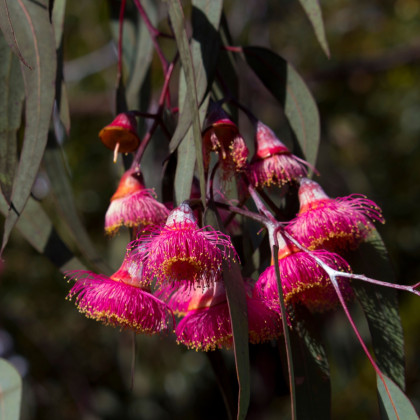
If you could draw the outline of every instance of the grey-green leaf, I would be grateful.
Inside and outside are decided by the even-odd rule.
[[[50,219],[43,209],[40,203],[30,197],[24,211],[16,224],[16,228],[31,245],[39,252],[43,254],[47,257],[63,272],[70,270],[82,269],[86,269],[84,265],[74,256],[59,236],[53,226]],[[8,204],[0,194],[0,211],[5,216],[8,212]]]
[[[22,394],[22,381],[18,372],[9,362],[2,358],[0,358],[0,420],[19,420],[20,416],[20,410]]]
[[[405,389],[405,369],[403,332],[399,315],[397,294],[395,290],[366,283],[355,279],[352,284],[366,316],[372,338],[373,348],[379,368],[384,373],[397,383],[400,388]],[[396,282],[385,246],[378,232],[375,230],[370,236],[348,259],[353,271],[357,273],[362,273],[369,277],[392,283]]]
[[[0,185],[1,191],[6,199],[10,203],[13,181],[17,165],[17,132],[20,126],[24,95],[24,91],[23,80],[20,71],[20,66],[18,58],[13,54],[4,37],[0,33]]]
[[[62,154],[63,152],[51,134],[49,143],[44,156],[44,165],[50,180],[53,194],[57,207],[57,211],[60,212],[61,218],[65,223],[73,237],[74,241],[81,253],[91,264],[98,271],[105,274],[112,274],[112,270],[103,260],[95,248],[80,218],[73,198],[73,194],[66,170]]]
[[[381,415],[382,419],[387,420],[418,420],[419,417],[412,404],[407,397],[401,390],[392,380],[385,376],[383,376],[388,391],[386,389],[381,379],[377,375],[377,383]],[[389,393],[392,399],[392,403],[388,394]]]
[[[318,0],[298,0],[305,11],[313,27],[316,36],[323,50],[328,57],[330,57],[330,52],[325,32],[324,22],[323,21],[321,8]]]
[[[25,2],[19,0],[8,3],[9,21],[14,30],[20,50],[33,69],[20,65],[25,83],[26,102],[25,111],[25,130],[24,141],[17,171],[14,179],[11,197],[11,208],[6,217],[1,253],[4,250],[11,232],[26,204],[34,181],[37,175],[46,144],[55,93],[56,59],[55,41],[54,32],[49,17],[47,0],[40,0],[36,2]]]
[[[313,97],[303,80],[293,67],[285,60],[270,50],[260,47],[244,47],[243,51],[246,61],[267,88],[280,103],[283,108],[290,125],[295,135],[302,153],[305,159],[312,164],[315,164],[319,146],[320,136],[320,120],[317,106]]]

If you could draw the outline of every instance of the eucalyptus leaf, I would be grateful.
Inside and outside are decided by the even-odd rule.
[[[283,107],[285,114],[294,133],[302,153],[305,159],[313,165],[316,161],[320,139],[320,120],[317,106],[313,97],[303,80],[292,66],[285,60],[270,50],[260,47],[244,47],[243,51],[246,61],[262,82]]]
[[[400,388],[405,389],[405,365],[403,332],[398,307],[397,291],[391,288],[381,287],[360,281],[354,280],[352,285],[365,313],[372,339],[373,348],[379,369],[397,383]],[[391,283],[397,282],[384,244],[376,229],[363,244],[347,258],[354,272],[362,273],[366,276]]]
[[[316,36],[323,50],[327,57],[330,57],[330,52],[325,32],[324,22],[323,21],[321,8],[318,0],[298,0],[305,11],[313,27]]]
[[[51,260],[63,273],[69,270],[86,269],[84,265],[75,257],[59,236],[53,226],[50,219],[43,209],[40,203],[30,197],[24,211],[16,224],[17,229],[30,244],[39,252],[43,254]],[[8,204],[0,194],[0,212],[7,216],[8,210]]]
[[[3,251],[12,230],[24,208],[29,196],[33,183],[38,172],[46,144],[55,93],[56,61],[56,55],[54,31],[49,16],[47,0],[40,0],[36,2],[24,2],[20,0],[8,3],[8,21],[13,29],[21,52],[33,69],[21,65],[25,88],[25,130],[24,141],[17,171],[14,179],[11,197],[11,207],[6,217],[1,253]]]
[[[20,410],[22,394],[22,379],[17,371],[9,362],[2,358],[0,358],[0,420],[19,420],[20,416]]]
[[[11,198],[13,181],[17,165],[17,132],[21,124],[21,118],[24,96],[24,87],[18,58],[12,52],[6,42],[5,38],[0,34],[0,184],[1,192],[9,203]]]
[[[407,397],[393,381],[386,376],[383,376],[387,389],[385,387],[381,379],[377,375],[377,384],[379,396],[381,416],[383,420],[416,420],[420,419],[412,404]],[[391,395],[392,403],[389,397],[388,392]]]

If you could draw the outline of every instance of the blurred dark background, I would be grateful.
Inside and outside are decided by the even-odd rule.
[[[291,62],[307,82],[319,106],[322,124],[322,138],[317,167],[322,175],[318,180],[332,197],[355,193],[365,194],[381,206],[387,222],[379,230],[388,248],[398,281],[405,284],[419,282],[420,276],[420,2],[416,0],[378,1],[325,0],[321,2],[331,54],[329,60],[319,47],[309,22],[297,1],[225,1],[225,9],[235,45],[260,45],[269,47]],[[130,390],[133,334],[103,326],[79,314],[72,303],[64,299],[70,287],[50,261],[35,252],[16,231],[4,255],[6,261],[0,284],[0,355],[12,361],[24,376],[22,419],[85,419],[225,419],[223,402],[207,355],[176,346],[171,337],[136,337],[136,365],[134,375],[134,389]],[[110,240],[103,235],[104,215],[122,169],[112,163],[111,153],[98,142],[98,132],[113,116],[115,99],[116,49],[111,40],[108,5],[101,1],[79,2],[69,0],[67,5],[64,35],[64,58],[72,124],[70,135],[63,145],[78,209],[93,240],[105,259],[116,269],[119,265],[129,238],[127,231]],[[325,335],[331,362],[333,403],[332,418],[365,420],[378,418],[374,373],[342,314],[338,312],[330,317]],[[249,419],[288,418],[289,400],[275,343],[251,347],[252,375],[252,398]],[[420,367],[419,363],[420,317],[417,297],[400,293],[401,315],[406,343],[407,394],[420,410]],[[280,125],[280,109],[274,99],[241,64],[241,101],[275,131]],[[158,162],[145,176],[147,185],[159,187],[161,169]],[[159,62],[154,60],[151,80],[153,89],[160,89],[162,78]],[[222,355],[234,381],[233,356],[224,351]],[[54,201],[48,194],[43,201],[50,213],[54,214]],[[362,333],[367,334],[367,326],[359,318]],[[253,141],[245,126],[244,133],[250,145]],[[42,172],[39,177],[48,187],[48,180]],[[146,156],[153,156],[153,143]],[[163,6],[159,16],[167,16]]]

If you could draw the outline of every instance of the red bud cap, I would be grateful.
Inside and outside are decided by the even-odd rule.
[[[145,189],[143,177],[139,169],[130,169],[125,172],[120,181],[117,189],[113,196],[111,197],[111,201],[121,198],[125,197],[138,191]]]
[[[124,153],[134,152],[138,147],[140,143],[140,140],[137,133],[137,122],[135,116],[131,113],[128,112],[119,114],[113,121],[113,122],[102,129],[99,134],[99,137],[106,147],[114,151],[114,162],[116,159],[117,152]]]
[[[268,126],[264,124],[259,120],[256,124],[256,132],[255,137],[256,151],[253,160],[264,159],[277,154],[289,154],[291,153],[287,147],[280,141],[272,130]]]

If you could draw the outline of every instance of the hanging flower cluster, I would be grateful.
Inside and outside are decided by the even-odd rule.
[[[110,325],[150,334],[174,332],[178,343],[192,349],[207,351],[219,348],[230,348],[233,343],[233,334],[225,281],[229,278],[229,265],[240,261],[230,236],[209,226],[200,227],[196,217],[200,209],[193,210],[188,201],[174,208],[171,202],[166,206],[155,199],[153,191],[145,187],[140,168],[141,153],[137,152],[132,166],[123,175],[105,216],[105,232],[113,235],[123,226],[133,229],[135,239],[129,244],[127,254],[120,269],[110,277],[86,271],[69,272],[68,277],[75,282],[68,296],[86,316]],[[281,288],[287,308],[302,304],[313,312],[323,312],[333,309],[339,302],[337,294],[323,265],[344,273],[351,273],[350,267],[340,254],[359,245],[374,228],[373,221],[384,222],[380,209],[373,202],[362,196],[353,195],[336,199],[329,198],[318,184],[307,177],[311,165],[291,153],[268,126],[253,118],[255,133],[255,153],[249,163],[247,145],[237,126],[218,103],[211,103],[203,131],[203,163],[209,186],[207,199],[220,206],[221,220],[228,231],[235,211],[256,218],[245,207],[233,207],[225,198],[224,182],[237,180],[237,190],[243,206],[247,199],[249,190],[260,212],[267,213],[256,195],[266,187],[298,186],[297,194],[300,205],[298,215],[283,226],[270,217],[263,222],[269,231],[271,243],[277,244]],[[283,332],[276,267],[273,262],[255,279],[242,280],[247,309],[249,341],[255,344],[277,338]],[[126,151],[138,147],[135,120],[132,112],[119,116],[100,132],[101,140],[109,147],[118,151]],[[338,282],[342,296],[348,300],[354,295],[348,279],[341,278]],[[198,202],[201,197],[199,186],[196,179],[192,186],[190,202]],[[211,159],[213,152],[218,158],[218,163]],[[237,227],[232,232],[240,233],[242,229]],[[218,181],[219,189],[212,191]],[[289,314],[287,321],[291,325]]]

